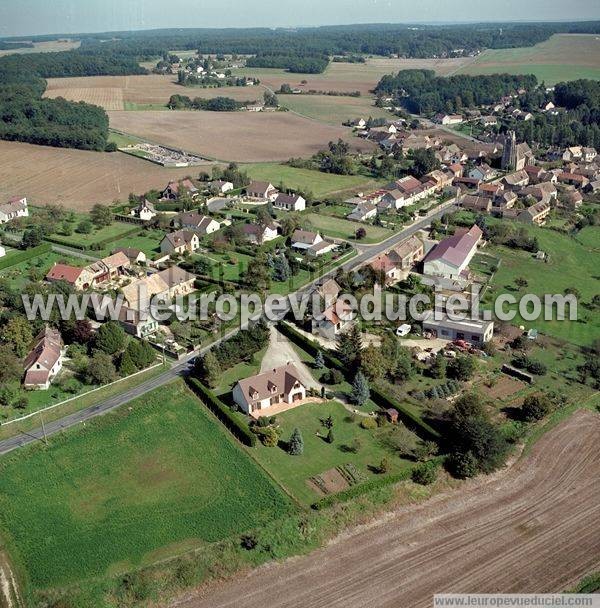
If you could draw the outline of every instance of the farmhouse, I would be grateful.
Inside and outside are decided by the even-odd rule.
[[[273,224],[262,225],[256,224],[244,224],[242,230],[246,238],[250,243],[259,244],[273,240],[278,237],[277,227]]]
[[[9,201],[0,205],[0,224],[2,224],[20,217],[28,217],[29,213],[28,210],[27,199],[24,197],[12,197]]]
[[[197,196],[199,192],[198,190],[190,179],[185,179],[180,182],[173,181],[169,182],[162,195],[163,200],[177,200],[182,196],[189,196],[193,198]]]
[[[181,228],[192,230],[201,237],[214,233],[220,229],[220,223],[210,217],[193,212],[187,212],[181,214],[175,219],[174,224]]]
[[[33,348],[27,356],[24,362],[25,375],[23,384],[25,388],[47,390],[53,380],[62,368],[62,340],[59,332],[46,326],[36,337]]]
[[[144,221],[148,221],[154,218],[157,214],[155,207],[152,203],[145,199],[144,201],[140,203],[130,211],[130,215],[138,218]]]
[[[485,321],[476,319],[454,320],[450,319],[447,315],[429,311],[426,315],[423,321],[423,328],[424,332],[428,331],[438,338],[450,340],[463,340],[474,345],[480,345],[489,341],[493,338],[494,321]]]
[[[173,253],[182,254],[186,252],[193,253],[199,248],[200,244],[198,235],[194,232],[187,230],[179,230],[172,233],[166,234],[160,242],[160,249],[162,253],[173,254]]]
[[[249,185],[246,188],[247,197],[274,202],[279,193],[278,191],[271,183],[262,181],[251,181]]]
[[[122,292],[126,306],[139,311],[141,306],[147,306],[150,298],[157,297],[165,300],[172,300],[174,297],[191,293],[194,289],[195,275],[191,274],[177,266],[173,266],[160,272],[149,275],[122,287]]]
[[[290,194],[278,193],[273,203],[274,208],[286,211],[303,211],[306,207],[306,200],[301,196],[297,194]]]
[[[298,371],[292,363],[288,364],[254,376],[241,380],[235,385],[232,395],[235,402],[247,415],[258,415],[263,410],[267,410],[272,406],[280,404],[300,404],[306,397],[306,388],[302,382]]]
[[[450,279],[458,278],[466,272],[468,265],[473,257],[482,238],[482,231],[478,226],[474,225],[469,230],[461,229],[457,229],[454,235],[443,240],[428,253],[424,260],[424,274],[443,277]]]
[[[517,220],[527,223],[534,223],[539,225],[543,224],[551,209],[550,203],[545,202],[539,202],[522,211],[517,216]]]
[[[463,116],[454,114],[455,115],[445,114],[439,114],[435,116],[435,122],[438,122],[439,124],[446,125],[459,124],[463,122]]]
[[[319,233],[312,232],[298,229],[293,234],[291,238],[291,246],[296,249],[303,250],[307,250],[312,247],[324,241]]]

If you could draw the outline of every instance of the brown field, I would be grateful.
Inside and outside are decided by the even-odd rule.
[[[117,199],[126,200],[130,192],[141,194],[153,188],[163,188],[170,179],[198,173],[198,168],[167,169],[144,160],[120,153],[107,153],[47,147],[14,142],[0,141],[0,201],[17,194],[27,196],[31,203],[40,204],[60,203],[71,209],[88,210],[96,203],[108,204]]]
[[[487,386],[484,384],[478,386],[478,390],[482,391],[487,397],[494,399],[503,399],[511,396],[529,386],[525,383],[509,376],[500,376],[498,380],[491,386]]]
[[[0,56],[11,54],[25,54],[45,52],[55,52],[71,50],[80,47],[81,41],[65,40],[60,41],[56,40],[55,41],[37,42],[34,43],[34,48],[25,48],[10,50],[0,50]]]
[[[431,608],[433,593],[529,593],[562,592],[584,576],[600,568],[600,486],[597,475],[600,468],[600,416],[584,409],[544,435],[527,457],[494,476],[472,480],[449,492],[420,505],[400,509],[395,513],[338,539],[328,546],[307,556],[268,566],[231,581],[209,587],[202,594],[180,599],[172,605],[181,608],[264,608],[342,606],[349,608]]]
[[[204,112],[200,111],[180,112],[147,111],[143,112],[122,112],[109,112],[111,127],[119,131],[140,137],[149,141],[179,148],[210,158],[243,162],[261,162],[286,160],[292,157],[309,156],[324,148],[330,140],[345,139],[349,141],[353,149],[374,150],[373,144],[354,137],[350,129],[323,124],[288,112],[257,113],[251,112]]]
[[[124,102],[130,102],[136,104],[166,104],[171,96],[175,94],[186,95],[190,97],[198,97],[211,98],[218,96],[227,96],[241,101],[261,99],[264,91],[261,87],[227,87],[215,88],[183,87],[176,84],[176,75],[136,75],[132,76],[102,76],[67,78],[49,78],[45,97],[56,97],[61,96],[72,101],[84,101],[102,106],[107,110],[117,110],[124,109]]]
[[[246,68],[233,71],[238,75],[258,76],[262,84],[277,90],[283,83],[287,83],[294,87],[306,89],[346,91],[359,91],[364,95],[368,94],[375,86],[383,75],[392,73],[404,69],[426,68],[435,70],[438,74],[445,75],[452,73],[468,62],[468,58],[448,59],[388,59],[379,57],[368,59],[365,64],[336,63],[332,62],[323,74],[295,74],[276,69],[254,68]],[[302,84],[302,80],[307,80],[306,84]]]

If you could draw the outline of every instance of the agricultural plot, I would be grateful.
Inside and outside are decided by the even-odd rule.
[[[240,101],[262,99],[263,89],[259,87],[224,87],[216,88],[184,87],[177,84],[175,75],[152,75],[112,76],[102,76],[55,78],[49,78],[45,97],[62,97],[75,101],[84,101],[102,106],[107,110],[128,110],[149,109],[158,106],[165,106],[171,96],[177,94],[192,97],[210,98],[220,96],[230,97]],[[116,106],[120,101],[120,107]]]
[[[279,100],[281,105],[300,115],[329,124],[340,125],[344,122],[359,118],[384,118],[390,120],[394,118],[391,113],[374,105],[374,99],[369,96],[354,97],[317,95],[280,95]]]
[[[366,237],[361,241],[367,243],[373,243],[382,241],[394,234],[388,229],[381,227],[358,222],[354,222],[336,217],[313,213],[309,213],[302,216],[304,227],[311,227],[323,232],[328,236],[336,238],[349,239],[353,239],[356,232],[361,227],[366,230]]]
[[[572,34],[557,34],[547,40],[532,47],[486,50],[470,63],[459,69],[460,74],[490,74],[494,73],[535,74],[539,81],[544,81],[548,86],[558,82],[579,79],[600,79],[600,37],[594,35]]]
[[[252,112],[208,112],[202,111],[180,112],[149,112],[109,112],[111,126],[117,130],[168,146],[184,149],[207,158],[244,162],[262,162],[284,160],[299,156],[310,156],[325,147],[329,141],[343,138],[350,142],[352,149],[374,150],[372,142],[361,141],[354,137],[349,128],[329,126],[286,112],[258,113]]]
[[[193,546],[205,542],[213,542],[261,525],[291,510],[289,500],[242,451],[180,380],[133,402],[129,406],[55,438],[47,449],[30,449],[3,460],[0,466],[0,523],[14,551],[13,559],[26,573],[33,589],[41,590],[128,570],[155,559],[158,551],[165,557],[186,541]]]
[[[0,141],[0,199],[7,199],[17,193],[26,196],[31,204],[62,204],[67,208],[82,211],[89,210],[96,203],[110,204],[115,200],[125,200],[131,192],[139,195],[151,189],[162,189],[170,180],[182,178],[190,174],[190,168],[168,169],[122,153],[109,153],[39,146],[16,142]]]
[[[58,52],[72,50],[79,47],[82,41],[77,40],[72,40],[65,39],[61,40],[57,40],[40,42],[34,42],[34,48],[22,48],[11,50],[0,50],[0,56],[12,54],[26,54],[35,53]]]

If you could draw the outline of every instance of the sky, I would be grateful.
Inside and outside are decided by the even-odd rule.
[[[0,37],[56,33],[74,33],[148,29],[163,27],[272,27],[367,23],[448,22],[530,20],[571,20],[600,19],[600,0],[494,0],[486,2],[481,0],[202,0],[0,0]]]

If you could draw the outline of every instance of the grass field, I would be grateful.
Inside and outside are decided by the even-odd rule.
[[[580,35],[558,34],[545,41],[532,47],[504,49],[492,49],[484,51],[475,60],[458,71],[463,74],[489,74],[494,73],[535,74],[540,82],[544,81],[547,85],[552,85],[560,81],[580,79],[600,79],[600,37],[593,35]]]
[[[49,448],[26,449],[0,463],[0,522],[14,552],[14,560],[27,572],[31,585],[36,589],[56,587],[92,577],[113,574],[155,560],[158,552],[166,557],[170,548],[185,541],[213,542],[258,526],[283,514],[291,508],[289,501],[237,446],[180,380],[133,402],[127,407],[55,438]]]
[[[352,148],[364,150],[374,150],[374,144],[354,138],[349,128],[330,126],[286,112],[259,113],[253,112],[207,112],[203,111],[175,112],[152,111],[136,112],[109,112],[111,126],[116,130],[169,146],[181,148],[208,158],[246,162],[259,162],[287,160],[291,157],[309,156],[325,148],[329,141],[343,138],[350,142]]]
[[[368,235],[361,241],[367,243],[374,243],[379,242],[389,237],[393,234],[390,230],[382,227],[374,226],[367,224],[315,213],[309,213],[302,216],[303,224],[307,227],[311,226],[316,229],[322,231],[327,235],[336,238],[349,239],[353,238],[357,230],[361,227],[365,228]]]
[[[353,97],[317,95],[279,95],[279,101],[281,105],[300,115],[333,125],[340,125],[348,120],[371,117],[392,120],[393,116],[390,112],[375,106],[373,97],[369,96]]]
[[[595,339],[600,337],[600,316],[586,309],[582,304],[589,303],[592,297],[600,292],[600,274],[597,261],[597,251],[600,246],[600,228],[594,227],[584,232],[585,244],[572,237],[548,229],[530,227],[530,232],[538,238],[540,248],[550,256],[547,263],[535,259],[531,253],[502,247],[489,250],[495,255],[501,258],[502,262],[494,278],[493,289],[495,295],[509,291],[517,296],[531,293],[540,296],[547,294],[562,294],[565,289],[573,287],[579,290],[581,294],[578,305],[578,321],[539,320],[522,323],[528,328],[535,327],[542,332],[578,345],[588,345]],[[528,286],[516,293],[514,282],[517,277],[524,277],[528,282]],[[514,323],[519,323],[518,316]]]
[[[85,266],[89,262],[83,259],[51,251],[51,252],[35,257],[0,271],[0,277],[9,279],[13,288],[22,288],[29,280],[30,273],[43,277],[54,264],[59,262],[81,267]]]
[[[317,198],[341,192],[347,192],[355,190],[365,190],[376,189],[382,182],[359,175],[350,176],[330,174],[308,169],[295,168],[290,166],[277,163],[261,163],[259,164],[249,164],[242,167],[252,179],[269,181],[277,187],[281,182],[286,187],[311,192]]]
[[[352,464],[367,478],[373,475],[373,470],[379,465],[383,458],[387,458],[390,464],[389,473],[396,473],[409,466],[410,462],[400,458],[385,445],[390,434],[401,432],[398,427],[387,426],[374,430],[360,429],[360,417],[354,419],[341,403],[335,401],[313,404],[307,404],[286,412],[277,416],[281,428],[283,440],[288,440],[294,428],[300,428],[304,441],[304,454],[292,457],[280,447],[270,448],[261,446],[253,453],[258,461],[287,489],[304,504],[309,504],[319,498],[319,494],[306,483],[309,478],[333,468],[347,464]],[[325,441],[327,430],[319,422],[330,415],[334,421],[334,443],[330,444]],[[347,448],[357,437],[360,442],[360,448],[355,454]]]
[[[39,42],[34,42],[34,48],[22,48],[11,50],[0,50],[0,56],[12,54],[23,54],[38,53],[55,52],[68,51],[79,47],[81,43],[79,40],[58,40]]]
[[[117,152],[110,153],[48,147],[16,142],[0,141],[0,200],[6,200],[16,192],[27,197],[30,204],[42,205],[52,203],[61,204],[70,209],[87,212],[95,203],[111,204],[114,200],[127,200],[129,193],[142,194],[151,189],[163,189],[170,180],[182,178],[200,170],[187,168],[168,169],[147,161]]]

